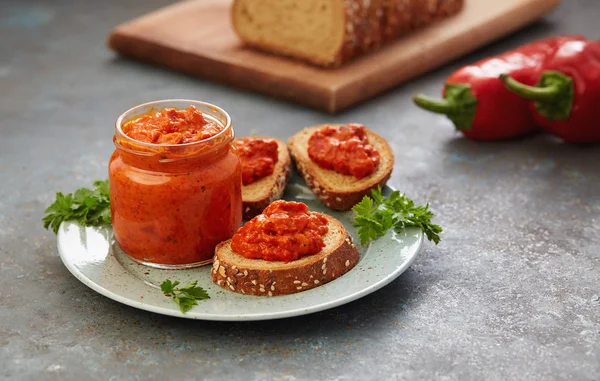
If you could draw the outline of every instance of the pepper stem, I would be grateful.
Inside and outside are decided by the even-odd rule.
[[[446,99],[439,99],[431,97],[421,94],[412,97],[415,104],[424,109],[433,112],[446,115],[450,113],[455,112],[457,109],[456,105]]]
[[[470,85],[460,84],[450,84],[446,83],[445,90],[444,99],[437,99],[421,94],[413,97],[414,103],[423,109],[437,113],[446,115],[454,124],[458,130],[470,130],[472,126],[475,115],[477,103],[477,99],[473,94]]]
[[[535,102],[535,107],[539,113],[551,120],[565,120],[569,118],[572,108],[574,93],[574,87],[572,78],[556,71],[546,71],[542,75],[537,85],[533,86],[526,85],[505,74],[500,75],[500,79],[508,90],[524,98]]]
[[[514,79],[507,74],[501,74],[500,79],[509,90],[522,97],[532,101],[553,102],[559,94],[560,88],[558,85],[550,86],[544,88],[526,85]]]

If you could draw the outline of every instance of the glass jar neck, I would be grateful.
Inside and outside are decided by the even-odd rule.
[[[184,173],[197,168],[206,166],[220,159],[230,151],[234,133],[230,124],[222,134],[202,141],[180,145],[169,145],[149,144],[131,139],[117,128],[113,140],[117,152],[124,163],[142,170],[157,172],[178,173]]]
[[[116,147],[116,151],[125,163],[144,170],[170,172],[188,172],[197,165],[207,165],[220,158],[231,150],[231,145],[234,135],[230,117],[225,111],[217,106],[205,102],[190,100],[176,99],[149,102],[135,107],[122,114],[115,123],[115,132],[113,140]],[[214,135],[200,141],[180,144],[158,144],[137,140],[126,134],[123,130],[123,126],[130,121],[144,115],[153,114],[160,110],[170,109],[187,110],[190,106],[201,112],[204,118],[215,124],[219,125],[224,128]],[[168,115],[169,120],[172,115]]]

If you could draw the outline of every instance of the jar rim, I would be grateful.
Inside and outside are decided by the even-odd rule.
[[[156,148],[163,148],[188,147],[200,144],[205,144],[218,139],[223,135],[228,133],[231,129],[232,123],[230,115],[222,108],[213,104],[207,102],[188,99],[165,99],[163,100],[159,100],[147,102],[133,107],[122,113],[117,119],[115,123],[115,129],[124,140],[135,144],[141,147]],[[225,118],[225,124],[221,121],[218,122],[223,123],[224,127],[221,131],[214,135],[205,139],[189,143],[175,144],[161,144],[145,142],[132,138],[123,132],[122,127],[124,120],[132,113],[141,109],[157,105],[169,103],[186,103],[189,105],[199,105],[210,108],[222,114]],[[172,107],[177,107],[175,106],[166,106],[163,108]]]

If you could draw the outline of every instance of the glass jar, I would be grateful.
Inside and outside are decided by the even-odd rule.
[[[211,263],[216,244],[231,237],[242,223],[241,166],[237,152],[232,144],[234,133],[229,115],[219,107],[203,102],[188,100],[164,100],[142,104],[127,111],[117,119],[113,139],[116,149],[110,158],[109,173],[111,212],[113,230],[116,241],[122,250],[133,259],[146,265],[159,268],[189,268]],[[211,137],[197,142],[181,144],[153,144],[132,139],[123,132],[122,127],[126,122],[144,114],[158,112],[165,108],[186,109],[191,104],[203,113],[204,119],[222,126],[223,130]]]

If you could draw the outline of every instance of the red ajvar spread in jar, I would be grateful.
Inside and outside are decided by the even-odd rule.
[[[158,112],[152,112],[129,121],[122,126],[122,131],[128,136],[138,141],[159,144],[182,144],[200,141],[211,137],[223,130],[223,126],[205,120],[203,113],[191,104],[187,109],[183,110],[172,108],[166,108]]]
[[[309,212],[307,205],[297,202],[289,202],[280,200],[272,203],[262,213],[248,222],[237,231],[232,238],[231,249],[246,258],[288,262],[320,252],[325,245],[323,237],[328,231],[327,225],[328,221],[323,215],[313,212]]]
[[[243,185],[249,185],[267,176],[271,175],[274,171],[274,167],[278,160],[278,146],[277,142],[271,139],[267,139],[248,137],[247,138],[237,139],[234,143],[238,151],[242,165],[242,179]]]
[[[311,160],[321,167],[327,169],[333,170],[344,175],[352,175],[359,179],[368,176],[374,172],[380,160],[379,152],[375,148],[369,144],[365,126],[358,124],[349,124],[340,126],[329,126],[322,128],[317,131],[309,138],[308,145],[308,154]]]
[[[116,130],[114,140],[116,148],[109,162],[109,176],[112,224],[115,238],[122,250],[134,259],[144,262],[175,267],[209,262],[214,254],[214,248],[218,243],[231,237],[239,227],[242,221],[241,166],[236,150],[232,149],[233,132],[230,122],[222,125],[206,120],[196,108],[188,108],[180,110],[166,109],[159,112],[153,111],[125,122]],[[177,141],[183,144],[148,144],[146,137],[154,142]],[[215,108],[213,116],[223,116],[222,111]],[[173,139],[176,128],[180,137]],[[220,135],[213,136],[216,131],[222,131]],[[132,135],[141,140],[133,140]]]

